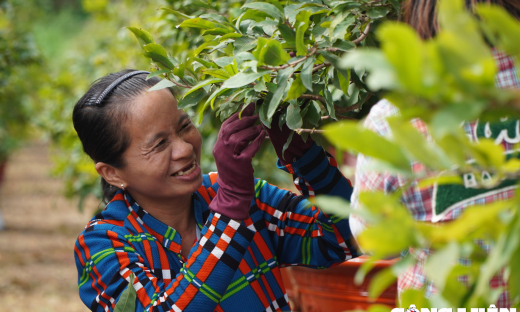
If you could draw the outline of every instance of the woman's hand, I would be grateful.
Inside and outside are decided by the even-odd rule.
[[[282,165],[286,165],[292,163],[301,157],[312,147],[314,142],[310,135],[305,143],[301,136],[296,133],[294,133],[288,148],[282,154],[283,147],[286,143],[292,131],[288,128],[285,122],[280,129],[278,121],[281,113],[278,111],[273,117],[270,129],[264,126],[264,128],[268,134],[277,155]]]
[[[233,219],[243,220],[248,218],[250,205],[255,193],[254,182],[254,171],[252,165],[252,159],[259,149],[265,137],[265,131],[263,131],[261,125],[254,125],[258,119],[258,115],[254,115],[254,105],[249,105],[242,113],[242,117],[240,120],[237,112],[222,124],[213,152],[218,172],[218,176],[217,180],[219,187],[217,194],[210,204],[209,208],[214,211]]]

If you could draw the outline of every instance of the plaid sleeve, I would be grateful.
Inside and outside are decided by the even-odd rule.
[[[301,158],[294,162],[285,166],[281,165],[279,160],[277,164],[278,168],[290,173],[293,175],[295,186],[305,198],[313,197],[316,195],[324,194],[328,195],[339,196],[349,200],[352,192],[352,185],[350,181],[344,177],[337,167],[337,163],[333,157],[315,143]]]
[[[202,237],[197,245],[193,247],[187,261],[179,273],[167,284],[163,283],[163,279],[157,277],[153,269],[146,266],[148,254],[142,255],[137,253],[128,237],[128,232],[123,226],[99,227],[87,228],[79,237],[75,245],[75,255],[79,278],[79,291],[81,299],[93,311],[113,311],[121,293],[129,285],[130,273],[134,272],[135,278],[133,286],[137,293],[136,311],[213,311],[231,282],[243,256],[255,234],[243,224],[216,213],[210,216],[201,233]],[[167,258],[160,261],[167,262]]]
[[[292,174],[297,188],[301,191],[302,195],[298,196],[290,191],[280,189],[261,180],[257,180],[256,204],[261,210],[272,241],[277,250],[276,252],[279,262],[282,266],[293,265],[304,265],[317,268],[329,267],[333,265],[358,256],[356,245],[351,243],[352,237],[347,219],[343,219],[326,214],[306,199],[317,194],[328,194],[342,197],[349,199],[352,188],[349,180],[345,178],[337,168],[335,160],[320,147],[314,144],[312,148],[303,156],[295,162],[286,166],[282,166],[278,163],[279,168]]]
[[[301,195],[297,195],[290,191],[281,189],[262,180],[257,180],[256,195],[256,206],[261,212],[251,211],[250,225],[263,233],[268,232],[264,236],[269,238],[273,245],[278,262],[281,266],[298,265],[303,265],[316,268],[322,268],[329,267],[358,256],[357,248],[352,243],[348,220],[327,215]]]

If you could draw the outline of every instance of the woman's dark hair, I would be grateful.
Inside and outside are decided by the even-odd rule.
[[[129,77],[123,80],[112,89],[108,87],[118,79],[133,72],[138,73],[134,70],[129,69],[109,74],[93,82],[89,89],[75,105],[72,116],[74,127],[82,143],[84,152],[96,163],[103,162],[117,168],[121,168],[125,166],[122,156],[130,144],[130,139],[123,125],[128,117],[128,105],[138,96],[159,82],[160,78],[154,77],[146,80],[147,73],[143,72]],[[118,189],[109,184],[101,177],[104,203],[108,203],[113,197]]]
[[[433,38],[438,31],[438,25],[436,17],[436,12],[437,0],[407,0],[404,5],[404,21],[413,27],[423,39]],[[496,4],[502,6],[511,14],[518,19],[520,19],[520,1],[516,0],[465,0],[466,7],[473,13],[476,2],[477,3],[485,3]]]

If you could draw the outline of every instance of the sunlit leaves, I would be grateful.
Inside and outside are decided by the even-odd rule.
[[[154,43],[153,36],[152,38],[151,34],[144,30],[134,27],[127,27],[135,36],[138,40],[142,47],[143,46],[152,43]]]
[[[261,71],[248,73],[239,73],[230,78],[223,83],[222,87],[225,88],[238,88],[244,86],[253,82],[264,75],[270,71],[264,70]]]
[[[398,145],[384,138],[369,130],[364,129],[354,122],[344,122],[338,122],[327,126],[325,136],[329,141],[339,148],[346,150],[358,152],[368,156],[375,157],[380,160],[385,161],[399,169],[410,170],[410,164],[406,157],[403,153]]]
[[[385,57],[392,65],[400,82],[408,88],[406,89],[415,94],[420,94],[423,87],[422,81],[423,63],[423,56],[424,54],[421,40],[415,31],[411,27],[404,24],[388,23],[379,29],[377,34],[382,43],[381,47]]]
[[[269,3],[257,2],[252,2],[244,5],[243,8],[248,8],[261,11],[274,18],[277,19],[283,20],[284,18],[283,13],[274,5]]]
[[[179,26],[179,27],[183,27],[196,28],[207,30],[215,29],[216,27],[214,23],[208,21],[201,18],[191,18],[193,19],[188,19],[182,22]]]

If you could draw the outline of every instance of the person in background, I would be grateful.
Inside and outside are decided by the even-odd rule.
[[[423,222],[450,221],[461,215],[465,208],[480,204],[506,199],[514,196],[515,190],[504,189],[493,195],[480,194],[479,196],[461,198],[440,220],[432,220],[434,195],[437,195],[437,202],[445,194],[435,194],[434,187],[422,188],[418,187],[418,181],[414,181],[407,187],[409,181],[398,175],[376,172],[369,170],[372,160],[363,154],[359,154],[356,165],[354,190],[351,199],[351,204],[354,209],[359,207],[358,197],[361,191],[383,191],[387,193],[392,193],[402,188],[401,200],[415,220]],[[433,38],[438,31],[438,24],[436,18],[436,0],[408,0],[403,4],[405,21],[413,27],[423,39]],[[408,250],[414,257],[419,260],[417,265],[398,277],[398,294],[409,288],[418,289],[426,287],[426,295],[429,297],[436,292],[435,286],[425,278],[423,266],[431,250]],[[364,127],[382,136],[390,136],[390,130],[386,118],[399,115],[399,110],[388,101],[383,99],[372,108],[364,122]],[[493,53],[498,69],[496,77],[496,85],[501,88],[520,88],[515,60],[493,48]],[[509,13],[520,19],[520,2],[515,0],[496,0],[490,1],[466,0],[467,7],[470,11],[477,2],[495,3],[506,8]],[[366,226],[364,222],[359,216],[352,214],[349,220],[354,236],[358,236]],[[476,122],[465,123],[464,130],[475,141],[482,131],[478,131],[483,125]],[[509,308],[510,304],[508,292],[506,291],[500,295],[496,307]],[[428,138],[428,130],[425,124],[419,119],[413,119],[410,123]],[[490,282],[493,289],[506,286],[502,276],[495,276]],[[506,152],[514,149],[513,144],[505,140],[501,142]],[[510,122],[500,126],[507,127],[514,127],[515,123]],[[478,241],[479,245],[486,249],[485,241]],[[461,258],[461,263],[468,263]]]
[[[290,311],[280,268],[286,266],[303,265],[315,268],[327,268],[359,255],[352,243],[348,220],[326,215],[306,199],[315,194],[330,194],[350,198],[352,188],[349,181],[341,175],[333,159],[311,140],[305,142],[296,134],[285,154],[287,161],[280,157],[277,167],[292,174],[303,195],[298,195],[255,178],[251,161],[268,132],[277,155],[282,155],[282,148],[291,132],[286,126],[263,129],[258,123],[254,105],[250,104],[238,118],[238,112],[222,124],[213,152],[218,173],[202,174],[200,167],[202,137],[186,113],[179,109],[171,90],[146,91],[160,81],[157,77],[146,79],[148,72],[126,70],[110,74],[96,81],[76,105],[73,112],[73,123],[85,151],[92,159],[101,178],[106,208],[92,219],[79,236],[74,247],[80,298],[91,311],[113,311],[124,289],[132,286],[137,292],[136,311]],[[135,277],[133,284],[129,285],[132,273]]]

